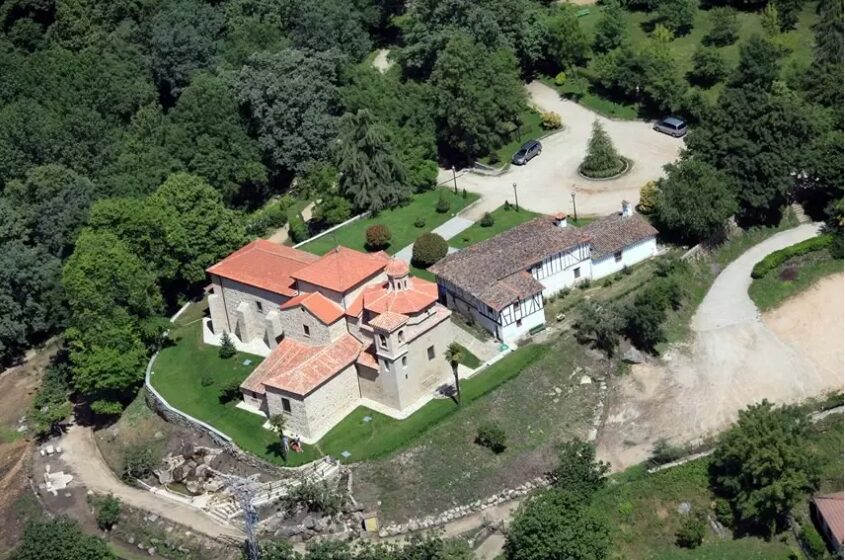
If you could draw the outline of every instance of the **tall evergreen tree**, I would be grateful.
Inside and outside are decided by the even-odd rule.
[[[579,168],[581,172],[590,177],[607,177],[615,174],[621,171],[625,164],[613,145],[611,139],[597,119],[593,124],[592,133],[589,142],[586,156]]]
[[[407,199],[411,193],[405,182],[405,170],[393,147],[389,131],[376,120],[371,112],[365,109],[353,114],[347,114],[342,118],[337,159],[337,167],[340,172],[339,187],[342,194],[350,200],[355,208],[360,211],[367,210],[377,212],[383,209],[397,206]]]

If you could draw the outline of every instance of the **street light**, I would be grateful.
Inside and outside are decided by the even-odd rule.
[[[573,183],[573,191],[571,194],[572,203],[574,216],[574,220],[577,224],[578,219],[577,214],[577,210],[575,198],[576,196],[574,189],[575,185]]]
[[[451,169],[453,174],[454,192],[456,195],[458,192],[458,190],[456,178],[456,172],[454,164],[453,166],[452,164]]]
[[[517,192],[517,184],[515,181],[512,185],[513,187],[515,199],[515,203],[516,211],[519,211],[518,197]]]

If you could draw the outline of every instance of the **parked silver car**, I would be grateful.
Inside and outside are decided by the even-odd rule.
[[[511,160],[514,165],[524,165],[533,158],[541,153],[542,147],[541,143],[537,140],[530,140],[524,144],[514,155]]]
[[[687,125],[683,120],[675,117],[668,117],[654,124],[654,130],[664,133],[677,138],[684,137],[687,133]]]

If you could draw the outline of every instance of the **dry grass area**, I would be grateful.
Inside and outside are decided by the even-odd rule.
[[[585,438],[591,428],[594,411],[599,395],[599,380],[604,377],[607,363],[575,343],[571,336],[565,335],[554,339],[548,352],[514,378],[483,397],[472,402],[427,432],[409,449],[384,459],[356,465],[353,478],[355,498],[379,510],[382,519],[399,521],[441,512],[454,506],[481,499],[545,473],[557,463],[556,446],[571,438]],[[474,442],[480,424],[495,421],[507,434],[507,449],[498,455]],[[583,374],[593,378],[592,384],[580,384]]]

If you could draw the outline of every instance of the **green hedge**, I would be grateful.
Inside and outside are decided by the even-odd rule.
[[[829,248],[833,242],[833,237],[828,234],[814,237],[774,252],[768,255],[757,263],[753,268],[751,276],[756,279],[762,278],[788,260],[794,257]]]

